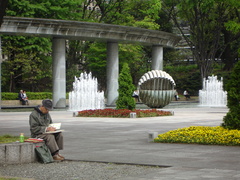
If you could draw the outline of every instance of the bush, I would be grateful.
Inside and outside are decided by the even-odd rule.
[[[229,109],[229,111],[225,117],[223,118],[223,122],[222,126],[229,129],[239,129],[240,131],[240,72],[240,60],[234,67],[227,84],[226,86],[227,96],[227,101],[228,99],[227,105]]]
[[[18,93],[14,93],[2,92],[1,95],[2,100],[17,100],[18,98]]]
[[[52,99],[52,92],[27,92],[28,99],[31,100],[37,100],[48,99]],[[18,98],[18,93],[2,92],[2,100],[17,100]],[[66,99],[68,99],[68,94],[69,96],[68,92],[66,95]]]
[[[27,92],[27,95],[28,99],[33,100],[51,99],[52,99],[52,93],[50,92]],[[2,100],[17,100],[18,98],[18,93],[12,93],[6,92],[2,92]]]
[[[133,99],[132,95],[135,89],[135,87],[132,82],[132,78],[130,74],[130,70],[128,64],[124,62],[122,70],[119,76],[118,83],[119,81],[119,88],[118,90],[119,94],[118,98],[116,102],[117,109],[127,109],[131,110],[135,109],[136,104],[134,99]]]

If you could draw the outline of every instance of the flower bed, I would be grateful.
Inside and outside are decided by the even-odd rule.
[[[132,111],[127,109],[99,109],[97,110],[87,110],[79,111],[77,116],[80,117],[115,117],[124,118],[128,118],[130,117],[130,113],[135,112],[137,115],[137,117],[147,117],[164,116],[168,116],[173,114],[169,111],[165,111],[153,109],[145,110],[136,110]]]
[[[163,134],[159,134],[157,138],[154,139],[154,142],[165,143],[180,143],[197,144],[218,145],[224,145],[239,146],[240,144],[240,130],[229,130],[224,128],[220,126],[215,127],[195,126],[190,126],[190,127],[169,131]]]

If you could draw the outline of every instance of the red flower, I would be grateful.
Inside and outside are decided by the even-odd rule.
[[[135,112],[137,115],[137,117],[148,117],[161,116],[165,116],[172,115],[172,113],[168,111],[158,110],[154,109],[142,110],[136,110],[132,111],[127,109],[97,109],[95,110],[87,110],[79,111],[78,114],[79,117],[117,117],[126,118],[130,117],[130,113],[133,112]]]

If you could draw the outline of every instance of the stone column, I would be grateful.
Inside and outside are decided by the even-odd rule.
[[[65,39],[55,39],[54,37],[52,44],[52,49],[53,69],[53,107],[56,108],[65,108],[66,106],[66,69],[65,50]]]
[[[162,46],[154,45],[152,48],[152,60],[151,69],[154,70],[163,70],[163,48]]]
[[[118,89],[119,85],[118,84],[119,70],[119,66],[118,47],[118,43],[116,42],[108,42],[107,45],[107,105],[115,105],[115,103],[118,97]]]

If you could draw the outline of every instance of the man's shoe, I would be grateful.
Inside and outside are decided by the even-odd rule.
[[[63,160],[65,159],[61,157],[57,154],[53,156],[53,160],[58,160],[56,161]]]
[[[62,158],[65,159],[65,157],[58,153],[57,155]]]

